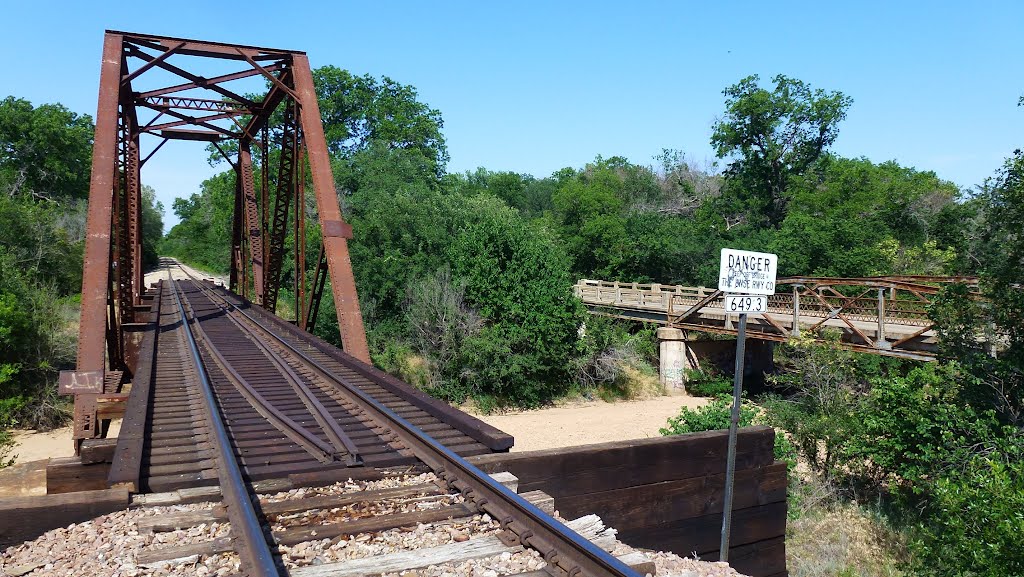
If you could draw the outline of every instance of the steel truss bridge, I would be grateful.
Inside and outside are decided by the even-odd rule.
[[[75,395],[74,428],[75,441],[102,436],[109,407],[122,407],[127,399],[123,386],[132,380],[147,313],[141,251],[141,172],[146,163],[170,140],[193,141],[214,147],[233,168],[236,182],[231,243],[230,290],[270,311],[276,310],[286,252],[293,256],[296,323],[302,329],[313,327],[328,277],[345,352],[362,361],[370,361],[347,244],[352,229],[343,218],[338,201],[309,62],[304,52],[109,31],[104,36],[87,221],[79,343],[76,370],[61,375],[61,393]],[[312,185],[321,239],[312,279],[307,279],[306,182]],[[243,80],[253,78],[269,88],[260,98],[244,94]],[[224,72],[209,75],[218,65]],[[294,243],[286,247],[289,231]]]
[[[965,283],[976,291],[978,279],[970,277],[888,276],[863,278],[831,278],[793,277],[778,279],[778,293],[769,297],[767,313],[748,313],[747,335],[751,338],[780,342],[802,336],[822,340],[824,330],[838,331],[841,346],[855,351],[923,361],[934,360],[937,350],[936,334],[927,310],[942,286],[951,283]],[[720,334],[736,335],[738,314],[725,312],[723,291],[709,288],[654,284],[625,283],[583,279],[574,284],[574,292],[594,314],[661,324],[669,327]]]

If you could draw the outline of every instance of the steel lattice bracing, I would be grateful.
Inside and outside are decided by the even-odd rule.
[[[75,395],[75,440],[101,435],[99,405],[120,400],[120,383],[131,378],[137,349],[137,322],[149,320],[142,268],[142,170],[146,162],[170,140],[195,141],[218,149],[234,169],[236,182],[230,265],[232,290],[273,311],[278,301],[288,227],[294,225],[296,271],[294,275],[297,323],[305,327],[314,319],[328,274],[345,350],[355,357],[368,362],[369,357],[347,245],[352,229],[343,219],[338,202],[308,59],[302,52],[110,31],[104,37],[90,188],[77,370],[61,374],[61,392]],[[322,256],[309,295],[306,290],[305,254],[304,159],[308,162],[322,233]],[[262,97],[254,97],[236,86],[247,78],[268,87]],[[208,73],[214,63],[229,69],[223,73]],[[285,119],[282,126],[272,123],[276,110]],[[296,204],[295,217],[289,222],[289,204]]]

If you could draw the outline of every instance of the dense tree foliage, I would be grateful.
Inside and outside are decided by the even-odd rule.
[[[8,195],[13,196],[23,193],[50,199],[85,198],[88,194],[89,172],[93,131],[92,118],[71,112],[60,104],[45,104],[35,108],[26,100],[9,96],[0,102],[0,184]]]
[[[315,88],[329,150],[337,157],[347,158],[373,145],[382,145],[390,149],[416,150],[431,163],[436,175],[440,176],[448,159],[447,149],[441,131],[443,121],[440,112],[419,101],[416,88],[401,84],[387,77],[378,80],[369,75],[357,76],[333,66],[326,66],[313,71]]]
[[[812,88],[804,82],[781,75],[774,77],[774,90],[770,91],[759,86],[759,76],[752,75],[725,89],[726,113],[715,125],[711,141],[719,157],[734,158],[727,169],[735,187],[742,192],[743,207],[749,216],[764,220],[770,226],[777,226],[785,216],[790,177],[803,174],[838,137],[838,127],[853,100],[839,92]]]
[[[199,191],[186,198],[176,198],[171,208],[181,221],[166,234],[160,249],[163,254],[172,255],[206,270],[223,273],[229,269],[231,254],[231,241],[235,188],[235,173],[230,171],[221,173],[204,181]]]
[[[952,272],[957,247],[947,245],[933,235],[944,224],[939,217],[943,210],[954,205],[960,193],[955,185],[939,180],[935,174],[903,167],[892,161],[876,165],[866,159],[846,159],[828,155],[821,158],[802,175],[792,177],[788,191],[789,207],[777,230],[766,231],[771,249],[778,254],[782,274],[824,276],[857,277],[891,274],[926,274],[939,275]]]

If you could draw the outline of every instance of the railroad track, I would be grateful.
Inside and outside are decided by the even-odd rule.
[[[545,572],[551,575],[633,576],[638,573],[593,541],[601,532],[585,522],[578,527],[587,537],[567,527],[534,502],[471,465],[463,457],[492,451],[500,441],[464,422],[451,426],[435,408],[401,390],[385,374],[315,346],[300,332],[267,313],[197,279],[178,281],[169,278],[160,293],[160,355],[167,357],[155,373],[155,381],[173,381],[177,386],[155,387],[151,399],[150,439],[144,455],[145,488],[164,492],[162,497],[141,496],[140,503],[153,505],[182,504],[221,496],[222,506],[160,516],[147,525],[153,532],[230,521],[230,537],[213,533],[209,540],[161,548],[146,555],[151,562],[235,551],[245,574],[262,577],[287,574],[294,550],[308,543],[461,518],[489,540],[471,539],[481,551],[532,550],[546,562]],[[386,561],[363,561],[362,569],[320,566],[294,570],[303,575],[368,574],[387,572]],[[326,490],[302,489],[308,485],[326,485]]]

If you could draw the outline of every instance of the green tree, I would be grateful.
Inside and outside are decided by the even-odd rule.
[[[155,266],[158,262],[158,251],[163,238],[163,204],[156,200],[156,191],[147,185],[143,185],[142,192],[142,235],[143,265],[147,267]]]
[[[964,366],[971,380],[968,384],[976,404],[985,407],[994,407],[1006,421],[1019,427],[1024,427],[1024,293],[1021,287],[1020,267],[1024,259],[1024,241],[1020,233],[1024,224],[1024,152],[1016,151],[993,178],[987,180],[975,197],[976,218],[962,228],[981,277],[981,291],[986,300],[974,299],[964,286],[948,287],[934,303],[929,315],[937,322],[942,356]]]
[[[235,190],[235,175],[233,171],[226,171],[203,181],[200,192],[192,194],[189,198],[175,198],[172,209],[181,221],[167,233],[161,245],[161,252],[201,268],[215,272],[225,272],[230,268],[232,228]]]
[[[731,158],[727,173],[733,190],[749,213],[763,219],[768,226],[778,226],[785,216],[789,183],[792,176],[801,174],[811,166],[838,137],[838,127],[853,100],[839,92],[812,88],[804,82],[781,75],[773,77],[774,89],[770,91],[759,86],[759,76],[751,75],[724,90],[726,109],[725,115],[716,122],[711,140],[719,158]]]
[[[954,205],[960,193],[955,185],[941,180],[932,172],[903,167],[894,162],[875,164],[866,159],[849,159],[825,154],[802,174],[790,177],[787,212],[777,232],[773,233],[768,248],[780,255],[782,274],[851,277],[887,274],[945,274],[956,258],[956,246],[939,246],[931,233],[942,224],[939,217],[946,208]]]
[[[390,149],[410,149],[419,151],[425,159],[430,161],[437,176],[442,175],[448,159],[447,148],[442,134],[443,122],[440,112],[419,101],[416,89],[385,77],[378,80],[369,75],[358,76],[333,66],[325,66],[312,71],[325,134],[330,152],[335,157],[349,157],[376,142]]]
[[[0,191],[13,196],[24,192],[39,198],[57,199],[64,198],[84,198],[88,195],[93,129],[91,118],[87,115],[79,115],[58,104],[44,104],[34,108],[29,101],[9,96],[0,102]]]

